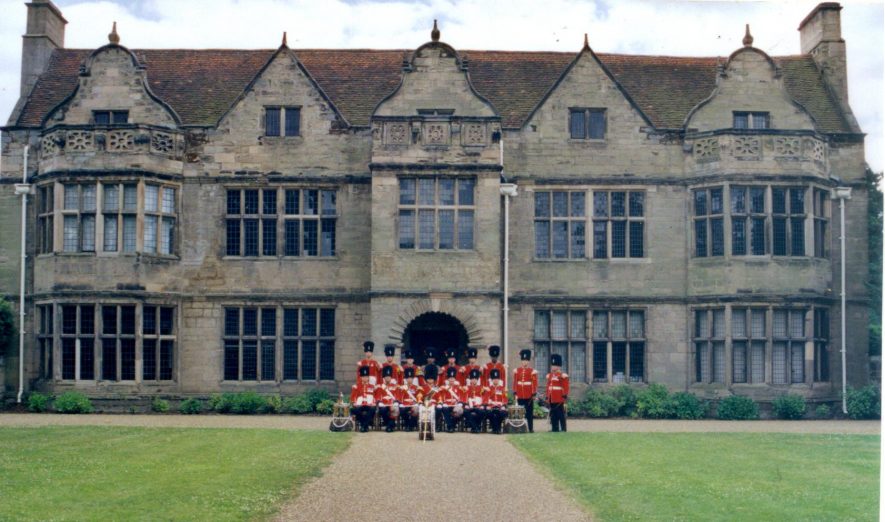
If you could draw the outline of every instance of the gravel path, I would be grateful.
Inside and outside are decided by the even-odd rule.
[[[258,415],[252,416],[220,415],[142,415],[112,414],[74,415],[0,413],[0,426],[98,425],[111,426],[180,427],[293,429],[314,430],[328,430],[329,417],[319,416]],[[881,426],[880,421],[840,421],[836,420],[818,421],[731,421],[701,420],[695,421],[655,420],[603,419],[596,420],[568,419],[568,431],[583,432],[751,432],[784,433],[859,434],[879,435]],[[548,421],[535,419],[537,431],[541,432],[549,430]]]
[[[395,433],[371,432],[356,435],[350,448],[325,469],[322,476],[306,485],[298,497],[283,507],[276,521],[311,521],[324,520],[379,521],[404,520],[441,521],[481,520],[486,521],[529,520],[583,521],[591,519],[578,505],[537,471],[520,452],[507,442],[504,436],[439,433],[434,441],[420,442],[416,433]]]

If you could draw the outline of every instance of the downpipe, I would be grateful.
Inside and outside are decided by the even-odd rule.
[[[26,250],[27,239],[26,234],[27,226],[26,222],[27,216],[27,197],[30,192],[31,186],[27,183],[27,179],[29,152],[29,145],[25,144],[23,152],[22,184],[15,184],[15,193],[22,196],[21,219],[21,252],[19,314],[20,318],[19,325],[19,384],[16,402],[21,405],[24,388],[24,368],[25,312],[25,296],[26,262],[27,259]]]

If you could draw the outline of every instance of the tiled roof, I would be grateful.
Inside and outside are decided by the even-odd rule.
[[[275,50],[133,50],[146,67],[149,84],[154,93],[176,111],[184,124],[214,126],[273,54]],[[599,58],[652,123],[659,128],[680,128],[691,108],[711,94],[715,85],[717,65],[725,58],[704,58],[598,54]],[[294,53],[350,125],[367,126],[374,107],[399,85],[403,60],[412,51],[398,50],[337,50],[295,49]],[[477,91],[491,102],[501,116],[505,127],[520,127],[576,57],[575,53],[488,51],[465,50],[459,53],[468,59],[470,77]],[[774,57],[781,64],[788,93],[810,112],[822,132],[851,132],[844,116],[822,82],[818,69],[809,56]],[[47,70],[38,81],[18,120],[21,126],[39,126],[49,110],[68,97],[77,85],[79,67],[91,50],[61,49],[54,52]]]

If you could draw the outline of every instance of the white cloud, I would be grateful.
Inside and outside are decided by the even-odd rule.
[[[741,45],[745,22],[750,24],[756,46],[773,55],[799,54],[798,24],[819,1],[763,2],[675,2],[628,0],[596,1],[548,0],[541,4],[533,0],[486,1],[482,0],[372,1],[350,0],[311,1],[307,0],[137,0],[133,1],[57,0],[67,20],[66,46],[92,49],[104,44],[112,22],[117,21],[123,44],[133,48],[276,48],[286,30],[292,48],[414,48],[428,40],[432,19],[439,18],[443,40],[460,49],[547,50],[578,52],[586,32],[595,51],[615,53],[726,56]],[[842,28],[848,51],[849,97],[861,127],[867,134],[867,159],[874,170],[881,171],[885,165],[883,134],[883,3],[844,1]],[[21,33],[25,30],[25,8],[20,0],[0,0],[0,101],[2,118],[10,113],[18,95]]]

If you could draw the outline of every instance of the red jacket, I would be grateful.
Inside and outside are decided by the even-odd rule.
[[[413,383],[405,383],[407,384],[398,386],[400,399],[400,404],[406,406],[412,406],[417,404],[418,396],[419,386]]]
[[[415,395],[419,402],[423,403],[425,399],[431,392],[432,388],[430,383],[425,383],[418,388],[419,395]],[[430,401],[431,405],[436,405],[439,401],[439,397],[441,396],[438,386],[437,391],[430,397]]]
[[[466,397],[465,405],[469,408],[480,408],[486,405],[488,401],[488,389],[484,387],[480,384],[476,385],[467,385],[465,393]]]
[[[548,402],[552,404],[558,404],[566,402],[569,392],[569,379],[567,374],[562,372],[552,372],[547,374],[546,379],[546,388],[545,392]]]
[[[490,408],[506,408],[508,403],[506,388],[503,386],[490,386],[487,395],[487,403]]]
[[[464,372],[464,368],[456,364],[451,366],[455,368],[456,370],[456,379],[458,383],[462,385],[462,386],[466,384],[466,375]],[[440,367],[439,379],[443,379],[445,381],[449,380],[448,379],[447,371],[450,366],[447,364],[447,365]]]
[[[352,386],[350,398],[351,404],[354,406],[376,406],[376,386],[370,383],[364,383],[361,381]]]
[[[533,368],[520,366],[514,370],[514,378],[513,387],[515,395],[519,399],[530,399],[533,395],[537,394],[538,384],[538,380],[537,371]]]
[[[375,396],[379,406],[388,407],[393,406],[394,402],[399,402],[399,398],[397,395],[398,387],[394,384],[390,384],[390,385],[382,383],[380,386],[376,386],[375,391]]]
[[[403,364],[401,368],[402,368],[403,372],[403,377],[404,375],[405,369],[410,367],[414,369],[414,378],[417,378],[419,385],[423,385],[425,381],[423,374],[423,368],[413,364],[411,365],[407,364]]]
[[[398,364],[394,363],[389,363],[385,361],[385,362],[381,364],[382,372],[383,376],[383,368],[390,366],[393,368],[392,378],[397,384],[402,383],[404,376],[404,370]]]
[[[369,366],[369,373],[370,383],[375,384],[380,384],[381,380],[381,365],[375,360],[362,359],[358,362],[357,367],[357,381],[359,382],[360,375],[359,374],[359,369],[364,366]]]
[[[490,373],[492,369],[498,369],[500,374],[500,378],[503,382],[504,389],[507,387],[507,375],[505,366],[500,362],[494,363],[490,361],[483,367],[482,380],[482,384],[486,386],[490,386]]]
[[[447,382],[445,386],[441,388],[440,392],[438,392],[440,403],[445,406],[451,407],[457,404],[466,402],[465,388],[456,382],[453,386]]]

